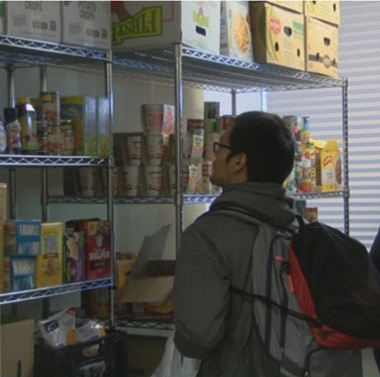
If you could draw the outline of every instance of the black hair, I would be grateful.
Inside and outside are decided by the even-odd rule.
[[[287,125],[278,115],[257,111],[249,111],[241,114],[234,118],[233,127],[230,134],[229,144],[234,152],[231,156],[235,153],[244,152],[247,157],[247,163],[248,181],[259,182],[273,182],[282,184],[291,172],[294,163],[295,145],[293,134]]]

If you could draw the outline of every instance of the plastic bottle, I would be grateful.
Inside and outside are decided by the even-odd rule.
[[[1,119],[0,122],[0,154],[5,154],[7,151],[7,139],[6,132],[5,128],[4,123]]]
[[[7,152],[10,154],[22,154],[21,135],[21,125],[17,118],[17,109],[15,108],[9,107],[4,109],[5,126],[7,137]]]
[[[37,126],[36,113],[34,108],[31,104],[30,97],[23,97],[19,98],[17,103],[19,119],[21,126],[21,134],[22,154],[36,154],[38,149],[37,140]]]

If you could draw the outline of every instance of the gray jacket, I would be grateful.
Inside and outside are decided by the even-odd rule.
[[[204,377],[250,377],[259,376],[260,367],[250,362],[253,345],[250,338],[252,322],[252,313],[251,302],[229,291],[231,285],[252,293],[251,253],[258,229],[251,224],[245,223],[223,213],[218,213],[218,208],[234,206],[245,209],[264,217],[274,225],[287,227],[294,220],[293,199],[287,196],[284,188],[277,184],[257,183],[250,182],[231,186],[224,190],[222,195],[213,202],[208,213],[200,217],[186,229],[181,239],[181,245],[177,261],[174,287],[175,343],[182,355],[203,360],[198,375]]]

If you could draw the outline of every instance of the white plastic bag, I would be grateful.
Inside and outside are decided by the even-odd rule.
[[[161,361],[159,365],[151,377],[195,377],[197,373],[199,366],[199,361],[195,359],[191,359],[183,356],[181,354],[176,347],[174,343],[174,334],[171,334],[168,338],[165,346],[165,350]]]

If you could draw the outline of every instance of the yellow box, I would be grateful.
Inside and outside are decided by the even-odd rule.
[[[340,5],[339,1],[304,1],[304,15],[310,17],[316,18],[323,21],[331,23],[337,26],[341,25],[340,24]]]
[[[304,7],[303,1],[268,1],[271,3],[277,6],[279,6],[286,9],[294,11],[298,13],[303,13]]]
[[[61,119],[66,119],[71,120],[74,133],[74,147],[76,155],[97,156],[97,143],[96,120],[96,101],[95,97],[89,96],[69,96],[65,97],[61,97]]]
[[[41,228],[41,253],[37,256],[36,260],[35,283],[37,288],[54,286],[63,284],[63,224],[58,222],[56,223],[42,223]]]
[[[305,17],[306,29],[306,62],[305,71],[312,73],[318,73],[333,77],[338,77],[338,28],[335,26],[319,20],[309,17]]]
[[[250,3],[250,10],[252,25],[252,36],[254,52],[254,60],[258,63],[264,63],[275,64],[304,71],[305,66],[304,39],[304,15],[292,12],[265,2],[255,1]]]
[[[332,192],[340,190],[342,185],[342,170],[341,153],[336,140],[332,139],[327,141],[326,145],[321,152],[321,192]]]

